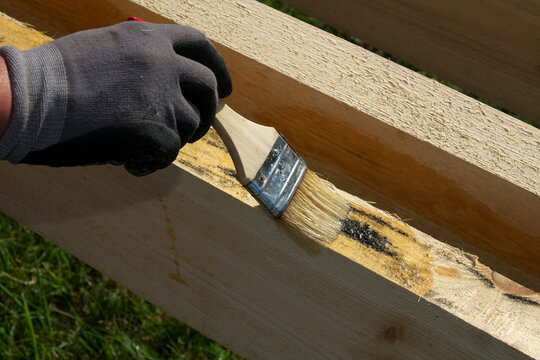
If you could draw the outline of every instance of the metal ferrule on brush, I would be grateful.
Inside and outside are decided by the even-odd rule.
[[[274,217],[279,217],[293,196],[306,170],[306,164],[294,151],[280,134],[265,161],[259,170],[255,178],[246,187],[253,196],[257,199],[259,203],[267,208]]]

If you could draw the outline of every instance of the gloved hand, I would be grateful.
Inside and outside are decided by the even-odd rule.
[[[176,157],[179,150],[184,144],[198,140],[207,132],[215,116],[218,97],[227,97],[232,91],[230,76],[223,60],[216,50],[202,33],[192,28],[175,25],[138,22],[125,22],[112,26],[75,33],[30,50],[21,51],[9,46],[0,48],[0,54],[6,61],[11,82],[13,105],[11,122],[0,142],[0,159],[7,159],[14,163],[41,164],[55,166],[68,166],[111,163],[124,165],[129,172],[135,175],[145,175],[169,165]]]

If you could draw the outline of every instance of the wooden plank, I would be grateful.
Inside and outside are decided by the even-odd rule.
[[[474,257],[440,243],[408,227],[403,227],[413,240],[389,238],[402,260],[396,260],[343,236],[326,249],[312,244],[297,244],[259,207],[248,205],[177,166],[143,179],[132,178],[119,168],[105,167],[62,169],[10,165],[1,163],[0,200],[3,211],[51,239],[58,245],[166,311],[247,358],[260,359],[290,358],[337,359],[395,356],[405,359],[459,358],[516,359],[539,356],[540,316],[539,296],[519,286],[516,290],[478,263]],[[356,199],[358,208],[377,214],[370,206]],[[396,224],[395,220],[379,215],[381,219]]]
[[[202,141],[185,148],[174,166],[145,178],[133,178],[121,169],[108,166],[66,169],[0,163],[0,209],[32,227],[82,259],[179,318],[245,356],[255,358],[346,358],[398,356],[402,358],[523,358],[539,356],[540,314],[539,295],[506,279],[479,263],[475,257],[444,244],[384,214],[363,201],[345,194],[357,210],[351,216],[351,221],[361,220],[388,239],[392,251],[382,252],[343,234],[328,247],[294,242],[234,181],[231,163],[214,132]]]
[[[540,97],[540,47],[538,41],[540,34],[540,2],[532,0],[523,1],[487,0],[473,2],[462,0],[448,2],[444,1],[415,0],[406,2],[391,0],[380,1],[358,0],[317,1],[305,0],[284,0],[289,4],[325,22],[338,29],[355,36],[370,44],[412,64],[444,80],[452,82],[465,90],[530,119],[540,126],[540,108],[538,104]]]
[[[540,279],[540,224],[537,220],[540,209],[540,131],[515,119],[353,45],[250,0],[221,1],[218,5],[209,0],[176,2],[143,0],[94,1],[91,6],[85,1],[7,0],[0,3],[0,8],[53,34],[59,35],[89,27],[111,24],[132,15],[158,22],[177,22],[201,28],[215,42],[230,67],[236,89],[229,103],[246,117],[276,128],[283,133],[314,169],[328,176],[331,181],[349,192],[377,202],[378,206],[411,220],[411,224],[441,239],[481,256],[487,264],[530,286],[535,284],[526,273]]]
[[[213,39],[221,44],[231,66],[237,90],[230,103],[249,118],[275,126],[287,136],[311,164],[325,164],[317,169],[324,174],[331,174],[333,170],[341,174],[330,179],[339,185],[342,173],[351,176],[394,201],[452,231],[477,247],[540,278],[540,225],[536,219],[540,213],[540,132],[533,128],[441,85],[280,13],[254,2],[222,2],[217,7],[213,2],[181,3],[136,0],[141,4],[179,23],[191,24],[201,28]],[[345,190],[358,194],[357,182]]]

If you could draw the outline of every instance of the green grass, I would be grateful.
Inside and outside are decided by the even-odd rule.
[[[83,263],[55,245],[4,215],[0,215],[0,359],[240,359],[231,352],[172,317],[165,314],[154,306]]]

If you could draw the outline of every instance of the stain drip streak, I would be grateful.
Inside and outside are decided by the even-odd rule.
[[[175,272],[168,275],[173,280],[183,285],[187,285],[187,284],[181,275],[180,270],[180,264],[179,259],[180,253],[176,246],[176,237],[174,229],[172,222],[168,214],[167,208],[163,199],[161,193],[158,193],[158,198],[161,204],[161,206],[164,212],[165,218],[166,228],[166,232],[169,237],[171,241],[171,245],[170,249],[172,250],[173,254],[173,262],[175,266]]]

